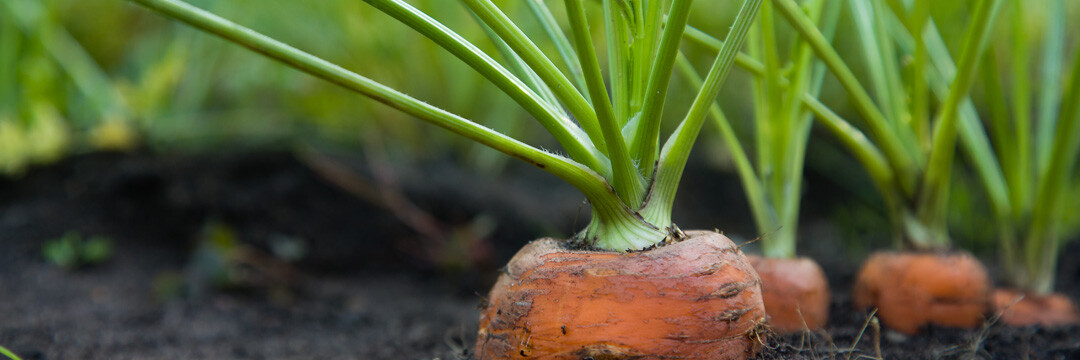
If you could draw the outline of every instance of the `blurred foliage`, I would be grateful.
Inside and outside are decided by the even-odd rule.
[[[197,298],[214,291],[264,292],[273,302],[286,303],[293,300],[293,288],[297,280],[297,276],[289,261],[298,260],[304,256],[303,241],[299,239],[278,239],[291,243],[283,254],[292,258],[281,258],[280,252],[268,253],[244,243],[235,229],[228,224],[216,221],[206,221],[198,237],[196,246],[181,276],[175,272],[160,273],[155,280],[154,291],[158,299],[165,301],[186,294]],[[280,248],[280,244],[272,247]]]
[[[986,255],[999,249],[997,242],[999,235],[995,226],[990,226],[991,219],[995,218],[990,205],[985,196],[985,192],[976,175],[969,168],[954,169],[950,193],[948,221],[953,242],[957,247],[965,249],[977,254]]]
[[[1047,0],[1007,2],[1004,6],[991,45],[993,61],[984,61],[982,66],[998,65],[996,69],[983,70],[997,75],[996,80],[1008,98],[995,100],[989,92],[991,79],[985,76],[979,77],[972,91],[972,96],[1000,159],[1005,156],[1002,143],[1018,141],[1014,133],[994,134],[993,118],[995,109],[1005,109],[1010,112],[1010,120],[1016,122],[1016,102],[1019,90],[1027,98],[1032,131],[1043,121],[1056,118],[1061,104],[1052,106],[1054,112],[1047,112],[1042,103],[1045,86],[1057,87],[1060,93],[1068,84],[1044,83],[1048,72],[1055,81],[1063,81],[1069,75],[1067,67],[1080,52],[1080,15],[1080,1],[1064,1],[1065,11],[1063,48],[1058,59],[1045,59],[1053,21],[1051,11],[1059,11]],[[954,205],[950,217],[950,226],[961,245],[973,250],[1000,251],[998,241],[1001,236],[994,229],[992,207],[978,178],[967,169],[957,169],[954,173],[966,173],[954,179],[952,201]],[[1059,226],[1058,233],[1062,241],[1076,240],[1080,234],[1080,212],[1065,210],[1051,222]],[[1063,203],[1071,209],[1080,202],[1080,169],[1074,165],[1066,191],[1058,195],[1066,199]],[[1033,134],[1032,152],[1041,147],[1050,148],[1052,141],[1042,143]],[[1026,58],[1027,66],[1019,69],[1023,75],[1018,74],[1014,61],[1019,58]],[[1020,222],[1021,236],[1025,236],[1030,219]],[[1017,29],[1014,23],[1016,14],[1022,15],[1023,28]],[[1049,97],[1053,104],[1064,100],[1059,93]],[[942,32],[948,41],[949,31],[942,27]],[[1057,61],[1056,69],[1046,67]],[[960,44],[950,43],[950,51]],[[1023,11],[1017,11],[1015,6],[1023,6]],[[1023,44],[1023,50],[1015,49],[1019,44]],[[1023,55],[1017,56],[1017,51],[1023,51]],[[962,13],[951,16],[963,17]],[[1022,81],[1024,86],[1016,87]]]
[[[243,277],[242,270],[237,264],[236,260],[242,244],[237,234],[233,228],[225,224],[211,221],[204,224],[202,232],[199,237],[197,246],[191,257],[189,271],[193,274],[190,276],[200,283],[205,282],[209,286],[217,288],[226,288],[239,286]]]
[[[103,263],[112,257],[113,251],[113,240],[100,236],[92,236],[84,239],[78,231],[69,231],[59,238],[47,241],[43,244],[42,251],[43,256],[48,262],[67,270],[73,270],[81,267]]]
[[[394,139],[383,142],[393,160],[406,161],[446,156],[448,152],[479,169],[498,170],[507,159],[494,153],[320,80],[312,78],[123,1],[88,2],[75,0],[9,0],[0,5],[0,154],[0,172],[17,173],[30,164],[49,162],[67,154],[98,149],[129,149],[140,143],[155,149],[209,150],[223,146],[252,145],[290,146],[301,141],[356,148],[372,137]],[[337,0],[306,2],[275,0],[195,0],[190,2],[437,105],[501,131],[522,136],[542,146],[555,147],[554,142],[532,122],[517,105],[465,65],[429,41],[362,2]],[[495,48],[459,3],[439,0],[413,1],[489,53],[496,54]],[[525,18],[527,11],[522,4],[507,7],[508,12]]]

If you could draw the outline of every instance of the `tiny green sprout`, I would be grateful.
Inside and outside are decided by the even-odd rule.
[[[78,231],[69,231],[59,238],[47,241],[43,244],[42,251],[43,255],[48,262],[65,269],[72,270],[87,266],[99,264],[109,260],[113,254],[112,240],[101,236],[94,236],[84,239]]]

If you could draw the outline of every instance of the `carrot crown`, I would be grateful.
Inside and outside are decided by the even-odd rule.
[[[642,249],[662,241],[672,233],[671,209],[677,188],[693,144],[760,7],[762,0],[745,0],[725,41],[689,110],[672,134],[661,145],[660,124],[669,82],[693,0],[672,0],[666,10],[662,0],[602,0],[602,4],[610,87],[605,82],[592,37],[584,0],[564,0],[570,29],[567,36],[542,0],[527,0],[532,13],[545,30],[544,40],[554,43],[568,72],[564,72],[535,44],[542,36],[525,34],[492,0],[460,0],[502,49],[504,58],[517,65],[511,70],[421,10],[401,0],[364,0],[368,3],[424,35],[473,68],[519,104],[559,142],[567,156],[553,154],[426,103],[315,56],[178,0],[131,0],[146,7],[243,46],[302,71],[361,94],[416,117],[541,168],[578,188],[592,204],[592,221],[577,237],[596,247],[618,251]]]

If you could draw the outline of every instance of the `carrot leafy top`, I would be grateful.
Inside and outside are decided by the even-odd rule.
[[[419,32],[473,68],[519,104],[559,142],[566,156],[550,153],[429,104],[339,66],[178,0],[131,0],[146,7],[243,46],[299,70],[331,82],[541,168],[578,188],[592,204],[592,221],[577,237],[595,247],[619,251],[642,249],[662,241],[673,233],[671,214],[673,200],[690,151],[763,1],[745,0],[689,111],[664,142],[660,142],[661,119],[669,83],[693,0],[672,0],[666,9],[664,0],[601,0],[606,40],[608,83],[603,76],[584,0],[564,0],[570,30],[565,33],[543,0],[526,0],[545,34],[526,34],[491,0],[460,0],[484,28],[509,66],[504,65],[426,13],[402,0],[364,0],[369,4]],[[535,41],[551,41],[559,52],[556,61],[540,50]],[[568,71],[561,70],[554,62],[560,60]]]

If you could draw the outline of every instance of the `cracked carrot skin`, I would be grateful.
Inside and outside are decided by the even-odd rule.
[[[526,245],[509,263],[505,272],[490,292],[488,305],[483,309],[475,349],[479,359],[747,359],[757,352],[763,338],[765,314],[757,275],[739,248],[723,235],[714,232],[690,231],[686,240],[650,250],[629,253],[567,250],[563,242],[553,239],[541,239]]]
[[[916,334],[923,325],[934,324],[960,328],[975,328],[983,323],[990,308],[991,283],[985,267],[973,256],[966,252],[956,251],[952,252],[878,252],[871,256],[864,264],[857,277],[853,292],[854,304],[859,308],[878,308],[877,315],[886,326],[903,333]]]

